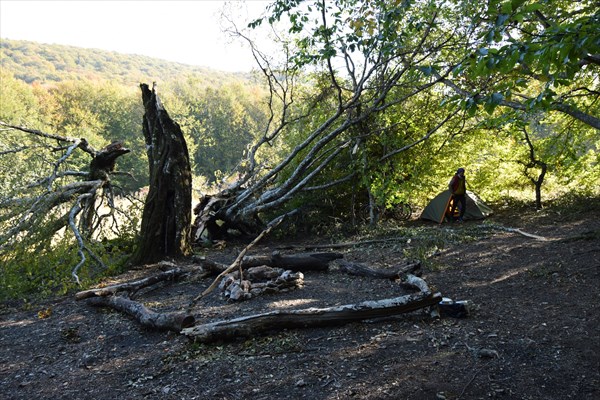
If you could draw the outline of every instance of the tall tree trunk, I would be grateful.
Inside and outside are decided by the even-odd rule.
[[[147,149],[149,166],[150,186],[144,208],[138,249],[132,260],[138,264],[155,262],[168,257],[179,257],[191,254],[190,230],[191,226],[191,171],[187,146],[179,125],[170,118],[157,95],[154,86],[151,91],[147,84],[140,84],[145,112],[143,119],[143,128]]]

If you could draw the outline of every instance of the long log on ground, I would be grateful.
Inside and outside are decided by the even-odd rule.
[[[329,267],[329,263],[334,260],[343,258],[343,254],[327,252],[323,253],[304,253],[288,255],[283,255],[278,252],[274,252],[270,255],[243,256],[241,266],[243,270],[264,265],[275,268],[280,268],[290,270],[297,272],[318,271],[326,271]],[[201,266],[206,271],[215,274],[220,274],[229,268],[229,265],[198,257],[193,257],[194,262]]]
[[[382,239],[377,239],[361,241],[347,242],[329,244],[301,245],[297,245],[283,246],[277,248],[283,250],[298,249],[300,248],[306,250],[330,249],[360,246],[379,243],[394,242],[404,241],[409,238],[399,237],[392,238]]]
[[[159,274],[138,280],[109,286],[101,288],[90,289],[76,293],[75,298],[76,300],[80,300],[88,298],[110,296],[123,291],[130,292],[134,292],[162,281],[172,280],[190,272],[189,270],[181,268],[176,268],[171,270],[165,271]]]
[[[307,271],[326,271],[329,267],[329,263],[334,260],[343,258],[343,254],[331,252],[313,253],[303,253],[286,255],[276,251],[270,255],[264,256],[245,256],[242,262],[243,267],[247,268],[265,265],[276,268],[281,268],[287,270],[306,272]]]
[[[272,330],[280,330],[292,328],[301,328],[336,325],[374,318],[388,317],[398,314],[410,312],[419,309],[438,304],[442,297],[440,293],[417,293],[393,298],[325,308],[312,308],[299,310],[285,311],[280,310],[272,312],[238,318],[231,320],[199,325],[183,329],[181,333],[191,337],[196,341],[205,343],[223,340],[229,340],[241,337],[249,337]]]
[[[397,279],[408,273],[414,274],[421,267],[421,263],[419,262],[410,263],[395,270],[376,270],[358,263],[353,263],[343,260],[338,262],[341,271],[356,276],[389,279]]]
[[[143,326],[153,329],[160,330],[168,330],[180,333],[184,328],[188,328],[193,326],[195,322],[195,318],[188,313],[179,312],[163,313],[158,313],[147,308],[141,303],[119,296],[110,296],[106,297],[97,297],[89,299],[89,304],[96,306],[106,306],[125,313],[132,317]]]

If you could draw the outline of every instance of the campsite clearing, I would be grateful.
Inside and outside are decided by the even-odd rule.
[[[150,398],[173,399],[486,399],[598,399],[600,389],[600,201],[593,200],[563,209],[547,209],[540,212],[499,208],[485,223],[511,227],[547,239],[541,240],[501,229],[479,234],[481,221],[469,221],[459,225],[440,225],[414,220],[406,224],[439,237],[461,237],[461,241],[446,240],[424,265],[423,278],[444,296],[473,303],[470,317],[435,319],[421,311],[391,319],[349,324],[335,327],[289,330],[245,340],[207,345],[195,344],[177,333],[147,331],[119,312],[92,306],[68,296],[37,303],[3,303],[0,315],[0,384],[6,399],[145,399]],[[348,277],[333,270],[306,275],[303,289],[238,303],[225,303],[214,293],[198,304],[198,320],[210,321],[255,313],[260,310],[346,304],[395,291],[395,281]],[[384,269],[399,263],[417,242],[391,235],[386,240],[343,249],[345,259]],[[192,284],[183,282],[144,293],[144,305],[156,309],[179,309],[210,283],[203,281]],[[282,244],[300,246],[332,243],[329,237],[320,241],[266,242],[254,249],[254,253],[267,252]],[[229,261],[242,247],[230,244],[222,250],[210,250],[205,256]],[[137,277],[148,271],[135,270],[116,279],[120,282]]]

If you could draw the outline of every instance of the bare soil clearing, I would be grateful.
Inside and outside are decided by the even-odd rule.
[[[291,330],[231,343],[195,344],[177,333],[148,331],[120,313],[75,300],[73,296],[58,298],[26,309],[2,305],[0,312],[0,397],[8,399],[248,399],[570,399],[600,399],[600,204],[598,200],[562,215],[549,209],[538,213],[503,212],[491,218],[485,223],[508,226],[549,239],[539,240],[513,232],[479,229],[480,221],[440,227],[413,220],[406,225],[437,235],[464,238],[461,244],[445,243],[423,268],[423,278],[445,297],[473,302],[474,307],[469,318],[433,318],[422,310],[393,318],[326,328]],[[216,292],[199,301],[193,312],[199,322],[207,322],[274,310],[333,306],[402,295],[403,290],[392,280],[353,277],[339,272],[334,262],[329,272],[305,273],[305,287],[279,295],[264,296],[239,303],[227,303]],[[385,241],[338,249],[347,260],[382,269],[402,263],[416,241],[390,234]],[[180,282],[146,291],[139,299],[148,307],[158,311],[179,311],[212,282],[211,278],[193,282]],[[230,263],[244,245],[230,245],[221,251],[207,250],[206,256]],[[293,244],[270,242],[251,250],[253,254],[268,253],[278,246]],[[135,269],[117,279],[124,281],[147,275],[149,271]]]

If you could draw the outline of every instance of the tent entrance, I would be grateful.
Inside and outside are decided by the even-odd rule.
[[[421,219],[431,220],[441,224],[446,219],[451,219],[452,200],[451,191],[447,190],[437,195],[426,207],[421,214]],[[485,204],[477,195],[470,191],[467,191],[466,196],[466,210],[464,216],[464,220],[473,219],[481,219],[485,218],[493,213],[492,209]],[[459,215],[460,211],[455,209],[455,217]]]

